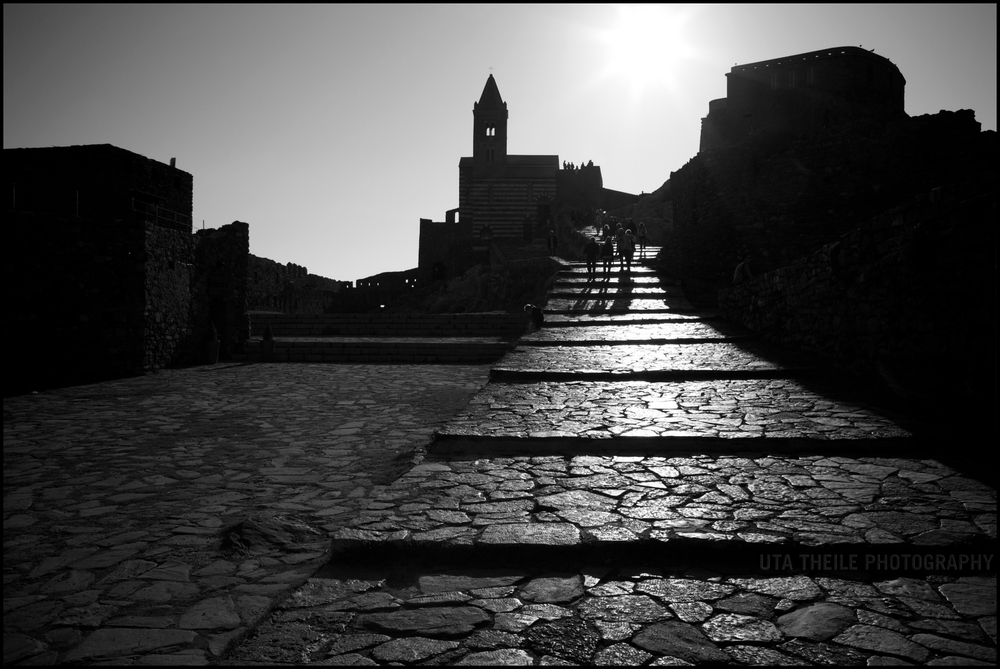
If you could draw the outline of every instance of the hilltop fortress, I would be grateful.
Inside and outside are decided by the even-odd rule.
[[[727,75],[727,98],[710,101],[708,114],[702,121],[700,152],[672,174],[668,182],[671,223],[664,243],[666,267],[677,276],[716,287],[727,284],[738,261],[749,252],[757,272],[781,267],[835,239],[890,208],[945,184],[961,181],[995,167],[995,132],[982,133],[973,111],[963,110],[909,118],[903,109],[905,80],[894,63],[869,51],[854,47],[839,47],[734,66]]]

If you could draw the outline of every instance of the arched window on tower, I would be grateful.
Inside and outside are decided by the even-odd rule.
[[[486,127],[486,136],[489,137],[494,137],[495,135],[495,126],[492,124],[487,124]]]

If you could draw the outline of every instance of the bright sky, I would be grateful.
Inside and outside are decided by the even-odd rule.
[[[257,5],[4,5],[4,148],[108,143],[166,163],[175,156],[178,167],[194,175],[194,225],[214,228],[239,220],[250,223],[251,253],[283,263],[293,262],[329,279],[350,280],[416,266],[419,218],[444,219],[444,211],[458,206],[458,162],[472,151],[472,108],[492,70],[509,111],[509,153],[555,155],[566,161],[601,165],[605,187],[635,193],[653,191],[697,153],[701,121],[710,100],[726,96],[726,73],[735,65],[837,46],[864,46],[896,63],[906,80],[906,111],[912,115],[973,108],[984,129],[996,130],[996,5],[925,4],[851,5]]]

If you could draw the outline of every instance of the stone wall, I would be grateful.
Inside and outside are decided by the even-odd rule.
[[[749,282],[719,292],[720,309],[727,318],[762,334],[771,340],[819,352],[835,363],[871,370],[890,383],[913,395],[925,394],[950,403],[955,397],[977,402],[995,393],[996,337],[996,171],[992,171],[953,186],[937,188],[874,218],[835,241],[785,267],[759,275]]]
[[[194,266],[190,282],[191,305],[190,325],[192,335],[191,348],[185,351],[185,358],[194,361],[204,361],[201,345],[211,337],[213,323],[220,342],[220,358],[225,359],[249,337],[249,326],[246,315],[247,278],[249,261],[249,225],[235,220],[232,224],[215,229],[197,231],[195,238]]]
[[[663,240],[665,269],[677,277],[725,285],[744,252],[752,253],[756,270],[765,271],[789,264],[797,258],[814,251],[900,201],[981,170],[994,161],[997,134],[981,131],[972,111],[964,110],[907,119],[880,130],[862,123],[820,131],[788,141],[762,135],[742,144],[703,152],[670,176],[673,207],[673,227]]]
[[[43,388],[56,383],[74,383],[140,374],[144,368],[144,296],[145,226],[140,222],[98,218],[75,218],[15,212],[8,215],[8,234],[4,249],[4,279],[8,290],[5,314],[6,338],[24,363],[8,366],[5,387],[19,390]]]
[[[350,286],[350,282],[330,279],[309,273],[306,267],[288,263],[284,265],[271,260],[250,254],[248,260],[246,306],[248,311],[274,311],[293,314],[321,314],[326,312],[342,292]]]
[[[79,146],[18,149],[4,149],[4,158],[12,210],[71,216],[150,220],[162,226],[191,232],[193,175],[168,165],[111,145],[105,144]]]
[[[888,59],[859,47],[837,47],[752,63],[734,66],[727,75],[727,98],[710,101],[708,116],[702,120],[701,150],[721,147],[745,141],[757,133],[776,133],[793,135],[864,119],[880,124],[905,117],[904,106],[904,79],[898,68]]]
[[[195,238],[190,234],[145,223],[145,264],[144,269],[145,291],[143,347],[144,351],[143,369],[147,371],[159,369],[183,362],[181,354],[193,333],[189,319],[192,309],[190,287],[193,268]]]
[[[472,240],[472,226],[468,221],[450,222],[435,222],[428,219],[420,219],[418,250],[418,259],[419,279],[424,283],[436,280],[446,280],[460,275],[476,262],[476,255],[473,249],[473,243],[480,240]]]

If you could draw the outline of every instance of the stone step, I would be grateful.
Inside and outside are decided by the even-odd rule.
[[[640,380],[609,381],[557,380],[522,383],[490,383],[474,397],[469,406],[439,430],[433,449],[444,449],[443,442],[460,438],[477,442],[480,453],[490,454],[490,439],[573,438],[591,440],[596,448],[603,439],[692,438],[705,447],[719,448],[719,440],[733,440],[732,448],[741,448],[737,441],[754,438],[777,444],[784,439],[808,439],[820,442],[831,440],[866,440],[912,436],[904,419],[874,405],[873,399],[859,399],[857,390],[823,381],[785,378],[716,378],[708,380],[654,381]],[[623,447],[627,444],[618,439],[612,446]]]
[[[642,312],[632,312],[624,311],[613,313],[604,312],[593,314],[582,312],[566,311],[558,312],[546,310],[543,330],[551,328],[572,328],[584,326],[633,325],[687,322],[719,322],[718,315],[702,310],[681,310],[654,312],[650,311]]]
[[[756,337],[749,331],[722,321],[669,320],[660,322],[644,321],[619,322],[607,321],[584,325],[568,321],[556,323],[525,335],[518,340],[518,346],[616,344],[663,343],[685,341],[733,341]]]
[[[350,527],[334,532],[333,544],[339,560],[385,558],[405,549],[407,560],[426,557],[461,565],[482,559],[517,565],[542,559],[558,565],[573,559],[611,559],[619,564],[644,557],[678,558],[713,554],[739,560],[745,555],[815,551],[861,555],[966,555],[990,552],[995,544],[990,518],[995,518],[995,491],[936,461],[904,457],[784,455],[763,451],[724,455],[668,453],[657,455],[517,455],[485,459],[429,458],[392,484]]]
[[[651,315],[656,314],[688,314],[694,317],[702,316],[702,311],[678,302],[661,298],[644,299],[640,298],[628,298],[601,300],[579,300],[560,298],[546,304],[544,310],[545,314],[550,314],[578,317],[616,315],[632,315],[636,312],[643,312]]]
[[[516,337],[524,331],[526,320],[523,313],[497,312],[450,314],[281,314],[254,312],[250,314],[252,333],[254,337],[261,337],[266,326],[270,325],[274,337],[343,336],[401,336],[405,337],[494,336]]]
[[[380,363],[455,363],[478,364],[494,362],[511,350],[513,344],[503,338],[463,337],[303,337],[275,339],[274,355],[268,362],[356,363],[361,362]],[[260,339],[252,339],[250,344],[243,353],[234,353],[231,358],[235,362],[263,362]]]
[[[560,275],[554,283],[554,287],[564,288],[569,287],[578,288],[588,286],[596,287],[607,286],[625,286],[632,285],[637,286],[641,285],[670,287],[679,286],[679,283],[669,280],[664,280],[654,274],[646,274],[638,275],[634,273],[627,275],[615,273],[609,276],[607,282],[602,279],[596,280],[587,279],[585,273],[577,273],[573,272]]]
[[[722,378],[729,374],[764,371],[780,373],[782,369],[794,369],[811,368],[817,365],[816,359],[808,354],[748,338],[738,342],[720,341],[716,339],[691,341],[678,343],[636,342],[576,342],[576,346],[567,346],[556,343],[545,346],[519,346],[497,363],[494,369],[515,372],[550,372],[571,373],[592,372],[613,373],[709,371]]]

